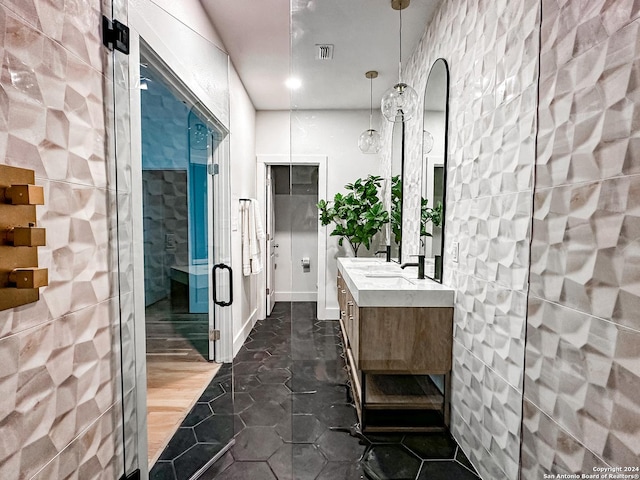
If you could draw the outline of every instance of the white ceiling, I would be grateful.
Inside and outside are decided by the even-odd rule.
[[[367,70],[378,70],[379,77],[373,80],[373,106],[377,109],[383,92],[398,81],[399,13],[391,8],[391,0],[290,0],[255,0],[200,0],[222,39],[234,65],[257,110],[320,109],[369,109],[369,81],[364,75]],[[412,0],[410,5],[402,13],[402,38],[403,60],[406,61],[418,42],[441,0]],[[315,60],[316,44],[334,44],[334,59],[329,61]],[[291,72],[302,80],[302,87],[292,93],[283,85]]]

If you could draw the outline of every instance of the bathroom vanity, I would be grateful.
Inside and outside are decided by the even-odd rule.
[[[434,431],[446,429],[449,423],[449,407],[453,317],[453,290],[429,279],[416,280],[416,269],[402,270],[397,264],[384,262],[378,259],[339,258],[337,282],[341,329],[354,398],[362,429],[368,432],[413,431]],[[430,375],[442,375],[444,380],[438,387]]]

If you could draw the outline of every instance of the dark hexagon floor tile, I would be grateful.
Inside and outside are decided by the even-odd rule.
[[[421,458],[426,460],[435,459],[454,459],[457,447],[456,443],[448,433],[442,433],[420,434],[410,434],[406,435],[402,442],[407,447]]]
[[[291,391],[286,386],[279,384],[265,384],[258,387],[260,388],[253,389],[249,394],[254,400],[257,403],[261,402],[276,401],[280,403],[291,399]]]
[[[332,384],[340,384],[346,382],[348,377],[346,372],[344,359],[340,358],[334,359],[306,360],[297,360],[292,366],[292,370],[293,378],[298,379],[311,379]]]
[[[235,459],[241,461],[252,461],[267,460],[283,443],[273,427],[255,426],[257,427],[245,427],[236,437],[236,443],[232,448],[232,452]]]
[[[293,393],[291,397],[290,402],[293,414],[314,414],[322,409],[328,407],[321,395],[314,393],[302,393]]]
[[[200,403],[208,402],[226,393],[222,386],[217,381],[215,377],[209,385],[208,385],[198,401]]]
[[[245,410],[249,407],[254,403],[254,399],[249,393],[245,392],[236,392],[234,395],[234,400],[233,405],[235,414],[238,414]]]
[[[199,478],[199,480],[209,480],[218,479],[221,474],[235,462],[235,461],[230,451],[228,451],[204,472]]]
[[[271,352],[274,347],[274,343],[273,339],[259,338],[261,339],[247,341],[243,347],[250,351],[262,351]]]
[[[337,462],[329,461],[325,466],[316,480],[360,480],[366,478],[360,462]]]
[[[327,429],[327,427],[323,423],[319,421],[315,415],[292,415],[292,439],[293,443],[315,443],[318,439]]]
[[[307,414],[297,415],[297,414],[289,417],[276,426],[276,431],[285,442],[292,443],[315,443],[318,438],[327,430],[327,427],[318,420],[314,415]]]
[[[358,421],[357,414],[355,407],[351,405],[341,404],[332,404],[316,412],[316,416],[326,425],[330,427],[342,427],[346,428],[351,426]]]
[[[218,453],[223,449],[226,444],[204,443],[198,443],[181,456],[174,460],[174,466],[177,480],[188,480]]]
[[[367,452],[362,460],[363,469],[370,478],[377,480],[412,480],[416,478],[420,469],[421,464],[421,460],[410,452],[400,445],[373,445]]]
[[[285,443],[291,443],[292,439],[292,416],[286,416],[283,420],[274,427],[276,432]]]
[[[289,370],[285,368],[275,368],[273,369],[266,369],[262,371],[257,374],[258,378],[262,384],[283,384],[292,376]]]
[[[468,467],[467,468],[475,473],[476,471],[475,469],[464,453],[460,447],[458,447],[456,454],[455,459],[464,466]]]
[[[274,356],[281,355],[291,355],[291,349],[289,344],[288,342],[286,343],[282,343],[274,345],[274,346],[270,351]]]
[[[183,422],[181,426],[190,427],[196,425],[205,419],[211,416],[213,413],[208,403],[197,403],[191,410]]]
[[[259,330],[255,330],[250,333],[249,338],[252,340],[264,339],[268,339],[272,338],[277,335],[275,332],[263,328]]]
[[[348,433],[336,431],[328,430],[318,439],[317,443],[323,452],[326,458],[332,461],[352,461],[356,459],[360,459],[365,450],[366,446],[362,444],[358,438],[350,436]]]
[[[292,363],[292,358],[288,355],[272,355],[267,358],[261,361],[262,366],[266,368],[289,368]]]
[[[247,426],[274,426],[283,420],[287,415],[286,410],[278,403],[274,401],[267,402],[259,402],[252,405],[239,415]]]
[[[171,438],[168,444],[159,457],[162,460],[171,460],[176,458],[181,455],[190,448],[197,443],[197,439],[192,428],[178,428],[178,429]]]
[[[322,406],[319,408],[324,408],[328,405],[335,404],[343,404],[348,403],[347,389],[342,386],[331,386],[319,384],[315,393],[308,393],[302,392],[292,395],[295,404],[299,404],[300,408],[307,408],[306,404],[315,404]]]
[[[311,444],[285,444],[267,461],[279,480],[313,480],[320,472],[327,461],[316,446]]]
[[[175,475],[172,463],[169,461],[157,461],[153,466],[149,474],[149,480],[175,480]]]
[[[257,374],[259,369],[262,365],[261,361],[254,360],[252,361],[245,361],[239,362],[234,365],[234,375],[244,375]]]
[[[247,361],[248,362],[256,361],[261,362],[267,359],[271,356],[268,352],[264,351],[252,351],[242,348],[238,353],[234,359],[234,370],[238,363]]]
[[[299,377],[294,373],[290,379],[283,384],[293,392],[298,393],[315,393],[322,389],[323,382],[314,379],[310,379],[305,377]]]
[[[208,403],[215,415],[226,414],[234,414],[234,397],[230,394],[225,394]]]
[[[214,479],[218,480],[277,480],[266,462],[235,462]]]
[[[416,480],[449,480],[453,479],[460,480],[478,480],[479,477],[460,464],[455,461],[441,461],[436,460],[432,461],[424,461],[420,473]]]
[[[323,343],[319,344],[316,342],[309,340],[304,341],[300,341],[292,343],[291,351],[292,357],[296,360],[310,360],[333,359],[339,358],[340,348],[333,343],[329,344]]]
[[[236,375],[235,378],[235,392],[249,392],[255,388],[260,385],[260,381],[258,379],[256,375]]]
[[[230,439],[234,436],[234,415],[213,415],[196,426],[194,428],[196,436],[199,442],[216,443],[221,443],[226,445]]]
[[[234,428],[235,434],[236,434],[243,430],[246,426],[246,425],[243,421],[240,415],[233,415],[234,424]]]

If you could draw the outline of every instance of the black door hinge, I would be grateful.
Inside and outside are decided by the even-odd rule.
[[[126,473],[119,479],[122,480],[140,480],[141,478],[141,474],[139,469],[137,469],[128,475]]]
[[[102,19],[103,39],[103,44],[108,48],[117,50],[127,55],[129,54],[129,34],[130,32],[129,27],[116,20],[112,21],[103,15]]]

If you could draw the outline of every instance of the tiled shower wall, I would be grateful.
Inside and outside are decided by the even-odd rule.
[[[37,207],[39,225],[47,228],[47,247],[39,247],[39,265],[49,268],[49,286],[41,289],[40,302],[0,312],[0,478],[4,479],[117,478],[123,473],[121,380],[120,376],[120,310],[127,306],[118,295],[115,231],[115,179],[105,137],[105,105],[110,103],[107,53],[100,41],[101,0],[79,0],[71,2],[47,2],[32,0],[0,0],[0,51],[2,55],[0,98],[0,159],[1,163],[35,170],[37,184],[44,186],[46,205]]]
[[[517,479],[519,471],[521,412],[522,408],[525,328],[536,123],[536,99],[540,17],[538,1],[451,0],[443,2],[406,66],[405,77],[422,98],[431,66],[437,58],[445,58],[450,70],[448,186],[445,241],[449,247],[454,237],[460,244],[459,263],[453,263],[445,252],[445,282],[456,289],[453,363],[452,432],[484,479]],[[422,113],[408,123],[404,182],[408,191],[420,187]],[[418,219],[418,196],[405,196],[405,207]],[[403,252],[416,253],[417,246],[403,243]],[[408,224],[408,228],[417,230],[418,224]]]
[[[546,473],[593,473],[593,466],[640,466],[640,241],[640,123],[638,119],[640,96],[640,7],[637,2],[594,0],[582,2],[542,1],[542,34],[538,147],[532,236],[531,281],[526,356],[522,479],[538,480]]]
[[[445,256],[445,281],[456,288],[452,431],[484,478],[539,479],[546,473],[593,473],[593,466],[637,466],[640,455],[640,319],[640,227],[640,163],[637,152],[640,129],[634,105],[639,103],[640,9],[634,2],[535,0],[493,2],[456,0],[444,2],[407,66],[406,78],[422,96],[430,67],[439,56],[448,60],[450,71],[449,159],[446,237],[460,241],[460,264]],[[420,118],[408,124],[407,189],[420,185]],[[417,210],[416,196],[405,196],[405,208]],[[537,105],[538,67],[540,71],[540,99]],[[407,252],[417,245],[402,245]],[[526,326],[526,367],[524,360]]]
[[[187,172],[178,170],[143,170],[142,175],[144,202],[143,200],[145,285],[145,302],[147,306],[169,296],[171,292],[170,285],[171,267],[175,265],[189,266],[188,231]],[[172,235],[173,243],[168,243],[166,235]]]

